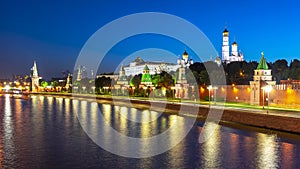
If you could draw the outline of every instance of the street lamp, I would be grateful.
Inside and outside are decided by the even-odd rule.
[[[214,88],[210,85],[206,88],[209,90],[209,106],[210,104],[210,90]]]
[[[263,110],[264,108],[264,103],[265,97],[264,99],[265,95],[264,97],[265,91],[266,91],[268,95],[267,96],[267,106],[269,106],[269,95],[272,90],[272,86],[271,85],[267,85],[263,87],[262,86],[263,92]]]
[[[238,101],[238,96],[236,96],[235,100],[236,98],[236,105]]]
[[[175,93],[176,87],[172,86],[174,87],[171,87],[173,98],[175,98]]]
[[[271,85],[267,85],[266,87],[265,85],[265,89],[268,95],[267,98],[267,104],[269,110],[269,99],[270,101],[269,97],[270,93],[272,90],[272,86]],[[267,112],[268,114],[268,109]]]

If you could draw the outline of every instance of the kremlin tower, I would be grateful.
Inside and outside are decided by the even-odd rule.
[[[36,61],[34,61],[33,67],[31,69],[31,78],[32,92],[38,92],[39,86],[39,81],[38,72],[36,64]]]

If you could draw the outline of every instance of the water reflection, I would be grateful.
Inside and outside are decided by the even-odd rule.
[[[279,156],[278,151],[278,146],[279,148],[276,135],[270,135],[259,133],[257,137],[257,145],[258,143],[257,150],[257,163],[259,168],[263,169],[270,168],[270,169],[274,168],[278,168],[278,161]]]
[[[96,137],[102,138],[105,145],[112,145],[123,152],[132,150],[142,154],[159,148],[162,141],[152,142],[151,137],[169,131],[163,139],[170,145],[177,143],[179,134],[189,127],[188,118],[175,115],[160,114],[155,111],[144,110],[122,106],[116,106],[108,104],[100,104],[96,102],[89,102],[82,100],[73,100],[69,98],[62,98],[39,96],[32,96],[30,100],[26,101],[3,95],[0,99],[1,120],[0,127],[0,168],[55,168],[170,168],[297,168],[300,164],[300,141],[291,140],[272,134],[265,134],[218,126],[212,123],[206,125],[208,140],[202,144],[198,144],[198,138],[202,129],[203,122],[198,122],[192,129],[188,136],[186,137],[170,150],[162,154],[147,158],[137,159],[121,157],[108,152],[99,147],[82,131],[82,127],[87,127],[89,132],[100,134]],[[148,138],[139,144],[131,146],[127,139],[114,137],[104,123],[112,127],[122,135],[137,138]],[[77,116],[82,119],[81,126],[73,112],[78,112]],[[102,112],[97,112],[99,107]]]
[[[294,147],[294,145],[289,143],[282,143],[282,153],[281,153],[283,164],[281,165],[286,167],[284,168],[296,168],[296,165],[295,167],[294,162],[293,160],[295,156]]]
[[[220,140],[221,132],[221,126],[211,122],[210,123],[206,123],[206,127],[204,135],[205,134],[209,136],[205,136],[203,137],[208,137],[207,141],[203,143],[204,164],[204,168],[220,168],[221,166],[220,156],[221,154],[220,150],[221,138]]]
[[[11,99],[9,94],[6,94],[5,97],[4,115],[3,124],[3,153],[4,151],[3,156],[4,160],[10,162],[14,162],[15,158],[15,153],[14,134],[14,130],[13,117],[11,104]]]
[[[48,111],[51,112],[53,111],[53,97],[49,96],[47,98],[48,107]]]

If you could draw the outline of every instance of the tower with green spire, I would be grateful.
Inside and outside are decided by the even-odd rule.
[[[150,74],[150,70],[148,66],[146,64],[145,67],[144,66],[141,82],[141,84],[147,86],[151,86],[152,84],[152,79]]]
[[[265,92],[264,87],[268,85],[274,86],[276,83],[276,81],[272,81],[272,76],[271,69],[269,69],[268,65],[265,58],[263,51],[261,54],[262,55],[259,63],[257,67],[254,71],[253,81],[250,81],[250,87],[251,91],[250,96],[250,104],[255,105],[262,105],[267,103],[266,98],[267,98],[267,94],[263,92]]]

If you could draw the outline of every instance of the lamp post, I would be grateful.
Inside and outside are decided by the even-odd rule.
[[[268,95],[267,98],[267,104],[269,110],[269,102],[270,98],[269,100],[270,93],[272,90],[272,86],[271,85],[267,85],[265,88],[266,91]],[[267,112],[268,114],[268,109]]]
[[[235,100],[236,98],[236,105],[238,101],[238,96],[236,96]]]
[[[173,99],[175,98],[175,93],[176,87],[172,86],[174,87],[171,87]]]
[[[265,88],[263,86],[262,90],[263,88],[263,110],[264,108],[264,103],[265,97],[264,99]]]
[[[209,92],[209,106],[210,104],[210,92],[212,88],[212,86],[210,84],[207,88]]]

